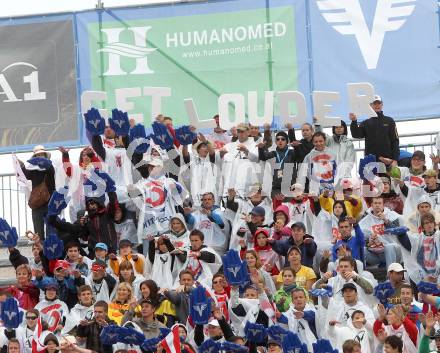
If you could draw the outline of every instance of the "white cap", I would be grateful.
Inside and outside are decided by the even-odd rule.
[[[35,155],[40,153],[44,153],[46,154],[46,158],[50,158],[51,155],[50,152],[47,152],[44,147],[43,145],[36,145],[33,149],[33,155]]]
[[[209,320],[208,325],[217,326],[215,327],[220,327],[220,325],[217,319],[214,319],[210,321]]]
[[[304,187],[303,185],[299,183],[296,183],[291,186],[292,196],[295,197],[299,196],[303,193],[304,189]]]
[[[382,101],[382,100],[381,96],[377,95],[374,95],[373,99],[371,103],[373,103],[377,101],[383,102]]]
[[[157,158],[154,158],[147,162],[148,165],[151,165],[155,167],[163,167],[163,161],[161,159]]]
[[[397,272],[406,272],[406,268],[405,270],[400,263],[391,263],[388,268],[388,272],[392,272],[390,271]]]

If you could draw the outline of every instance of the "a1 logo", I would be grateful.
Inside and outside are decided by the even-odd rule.
[[[0,74],[0,96],[5,95],[7,99],[3,99],[3,103],[7,103],[25,101],[46,100],[46,92],[41,92],[39,89],[39,80],[38,71],[37,67],[32,64],[24,62],[16,62],[9,65],[2,70]],[[28,75],[23,76],[23,83],[29,84],[29,92],[24,93],[22,99],[17,97],[14,91],[8,81],[4,73],[8,70],[15,67],[20,67],[22,66],[29,67],[34,70]]]

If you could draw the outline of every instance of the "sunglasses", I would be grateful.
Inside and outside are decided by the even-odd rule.
[[[279,141],[287,141],[285,140],[287,139],[280,137],[275,140]]]
[[[38,318],[35,316],[26,316],[26,319],[29,320],[35,320]]]
[[[237,130],[237,133],[241,133],[245,132],[245,130]]]
[[[216,281],[211,282],[214,284],[219,284],[223,282],[220,280]]]

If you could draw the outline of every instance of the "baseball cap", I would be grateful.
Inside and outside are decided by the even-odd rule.
[[[65,269],[69,269],[71,267],[69,263],[65,260],[58,260],[55,262],[54,269],[55,270],[60,268]]]
[[[289,256],[292,251],[294,250],[298,252],[298,253],[302,255],[302,251],[301,250],[298,246],[295,245],[291,246],[288,250],[287,255]]]
[[[422,175],[424,177],[437,177],[437,172],[433,169],[429,169],[425,171]]]
[[[248,125],[244,123],[241,123],[237,126],[237,130],[241,130],[245,131],[249,129],[249,126]]]
[[[302,195],[303,191],[304,191],[304,187],[303,185],[299,183],[296,183],[292,185],[290,189],[292,190],[292,196],[295,197]]]
[[[382,100],[381,96],[377,95],[374,95],[373,99],[371,103],[373,103],[377,101],[382,102]]]
[[[411,159],[416,158],[417,158],[424,161],[426,157],[425,156],[424,152],[420,150],[418,150],[414,152],[411,158]]]
[[[45,285],[44,289],[47,290],[53,290],[58,291],[59,287],[57,283],[53,281]]]
[[[124,246],[129,246],[131,247],[133,245],[130,240],[126,239],[122,239],[119,243],[119,248],[126,247]]]
[[[217,327],[220,327],[220,325],[217,319],[214,319],[210,321],[209,320],[208,325],[209,325]]]
[[[357,288],[355,284],[353,283],[345,283],[342,288],[341,291],[342,292],[343,292],[347,289],[351,289],[356,291],[357,293]]]
[[[97,260],[93,262],[91,268],[92,272],[97,272],[102,269],[106,269],[107,266],[105,262],[101,260]]]
[[[306,228],[303,222],[296,222],[291,225],[291,229],[296,228],[301,228],[305,233],[306,229]]]
[[[392,272],[390,271],[397,272],[406,272],[406,268],[405,270],[400,263],[391,263],[388,268],[387,272]]]
[[[271,340],[270,338],[267,342],[267,346],[272,345],[277,345],[281,347],[281,343],[277,340],[272,338]]]
[[[252,209],[251,214],[259,216],[263,216],[264,218],[265,214],[265,209],[262,207],[260,206],[256,206]]]
[[[95,245],[95,250],[97,249],[101,249],[107,251],[108,251],[108,246],[104,243],[100,242]]]

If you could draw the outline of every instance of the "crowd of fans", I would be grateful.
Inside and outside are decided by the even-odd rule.
[[[356,164],[356,153],[343,120],[327,135],[318,124],[302,124],[300,138],[289,123],[283,131],[241,124],[230,131],[223,130],[216,115],[216,129],[204,135],[191,126],[173,127],[172,118],[159,116],[152,126],[153,134],[147,137],[145,127],[128,120],[127,114],[114,110],[107,123],[93,107],[84,117],[91,146],[82,149],[78,163],[70,160],[68,148],[60,148],[60,164],[41,145],[27,162],[17,161],[17,177],[24,183],[31,181],[30,203],[35,231],[26,233],[32,244],[32,258],[19,253],[14,229],[0,218],[1,244],[9,249],[10,260],[16,271],[16,283],[0,290],[1,313],[0,352],[187,352],[317,352],[375,353],[426,353],[440,350],[439,282],[440,262],[438,156],[431,155],[433,169],[427,169],[423,150],[408,154],[400,150],[395,121],[384,115],[382,99],[377,95],[371,105],[378,115],[361,122],[351,113],[351,137],[365,139],[365,156]],[[179,339],[169,346],[167,339],[176,329]]]

